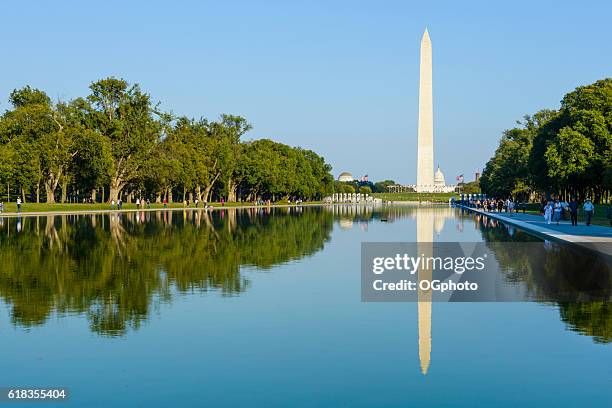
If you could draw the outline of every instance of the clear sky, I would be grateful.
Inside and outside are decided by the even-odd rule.
[[[578,86],[612,75],[612,1],[479,1],[260,1],[121,1],[92,2],[76,1],[14,1],[3,4],[0,21],[3,55],[0,71],[0,110],[8,109],[7,97],[11,90],[28,84],[45,90],[52,98],[66,99],[87,94],[89,82],[111,75],[139,83],[164,109],[189,116],[216,118],[221,113],[243,114],[254,126],[246,139],[267,138],[317,151],[333,165],[333,174],[348,170],[357,177],[367,173],[374,180],[389,178],[406,183],[415,183],[418,98],[419,42],[424,28],[428,26],[433,46],[435,162],[440,164],[448,183],[462,172],[471,181],[475,170],[481,169],[496,147],[502,131],[514,125],[516,120],[541,108],[557,108],[562,95]]]

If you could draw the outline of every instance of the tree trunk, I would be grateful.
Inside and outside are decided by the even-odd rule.
[[[228,197],[227,201],[230,202],[235,202],[236,200],[236,190],[237,186],[232,179],[229,179],[228,184]]]
[[[53,179],[47,179],[46,181],[45,179],[46,200],[47,203],[55,203],[55,199],[54,195],[55,187],[57,186],[57,182],[55,184]]]
[[[106,202],[110,203],[113,199],[116,202],[119,198],[122,191],[125,186],[125,184],[121,179],[121,178],[116,177],[111,179],[109,195],[108,201]]]
[[[206,186],[204,193],[204,201],[209,202],[210,200],[210,194],[213,187],[216,181],[220,175],[220,173],[217,173],[211,182],[208,186]]]
[[[62,182],[61,191],[61,203],[65,203],[67,198],[67,187],[68,183],[67,179]]]

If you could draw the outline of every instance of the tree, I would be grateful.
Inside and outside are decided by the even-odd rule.
[[[374,185],[374,189],[373,191],[377,193],[383,193],[387,192],[387,187],[391,185],[395,185],[397,184],[395,181],[386,179],[388,180],[377,182]]]
[[[566,95],[561,102],[561,107],[557,114],[537,130],[530,156],[530,168],[535,186],[542,191],[559,194],[567,191],[582,198],[593,193],[595,201],[601,201],[605,191],[610,189],[606,183],[612,152],[612,79],[608,78],[586,86],[579,87]]]
[[[60,179],[69,166],[72,159],[76,153],[73,141],[76,130],[68,122],[66,117],[68,109],[67,105],[62,103],[53,104],[44,92],[27,86],[19,90],[14,90],[11,94],[9,99],[15,109],[6,113],[3,118],[2,132],[6,132],[3,139],[14,144],[18,156],[15,160],[19,163],[17,172],[21,185],[33,187],[36,191],[36,200],[39,201],[39,192],[41,181],[45,186],[47,203],[55,202],[54,193]]]
[[[370,194],[372,193],[372,189],[368,186],[363,186],[359,187],[359,193],[364,194]]]
[[[543,110],[531,116],[526,116],[524,122],[519,122],[520,127],[506,130],[492,158],[487,162],[480,181],[481,188],[487,193],[495,196],[522,195],[526,198],[536,192],[542,195],[557,194],[555,195],[570,194],[583,198],[588,194],[592,194],[597,202],[609,193],[612,182],[611,158],[612,154],[612,79],[608,78],[583,87],[580,87],[564,96],[559,111]]]
[[[130,85],[124,80],[111,77],[92,83],[90,87],[91,93],[87,98],[90,104],[89,113],[96,130],[106,138],[111,150],[112,163],[107,172],[110,182],[110,189],[109,200],[117,200],[125,187],[141,175],[142,167],[160,141],[161,135],[161,123],[152,117],[156,112],[148,94],[143,93],[138,85]]]

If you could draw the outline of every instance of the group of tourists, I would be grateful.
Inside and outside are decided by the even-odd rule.
[[[21,213],[22,207],[22,201],[20,197],[18,197],[16,201],[17,207],[17,212],[20,213]],[[5,209],[4,206],[4,202],[0,201],[0,213],[3,213]]]
[[[151,207],[151,203],[149,199],[139,198],[137,198],[135,203],[138,210],[139,209],[150,209]],[[111,209],[113,210],[117,209],[118,210],[122,210],[123,205],[123,201],[120,197],[116,202],[113,198],[111,201]]]
[[[183,201],[183,206],[187,208],[191,207],[191,202],[188,198]],[[197,197],[193,202],[195,206],[195,208],[199,208],[201,203],[199,199]],[[210,207],[206,201],[204,202],[203,203],[202,208],[207,209],[212,208],[211,205]],[[168,201],[164,200],[164,208],[166,208],[167,202]]]
[[[555,223],[558,225],[564,214],[569,213],[569,217],[571,221],[572,226],[578,226],[578,216],[579,204],[576,198],[572,198],[569,203],[559,200],[560,199],[549,200],[544,203],[542,212],[543,212],[544,219],[547,224]],[[585,222],[586,226],[590,226],[595,209],[595,207],[591,200],[587,198],[582,206],[585,216]],[[608,218],[611,218],[610,214],[612,206],[608,208]]]
[[[586,226],[590,226],[595,212],[595,205],[588,197],[581,206],[575,197],[568,202],[557,198],[542,201],[540,209],[546,224],[556,223],[558,226],[561,220],[571,220],[571,226],[578,226],[578,214],[580,207],[582,207]],[[520,209],[525,213],[526,205],[517,203],[510,197],[505,199],[492,197],[483,199],[473,198],[462,202],[469,207],[481,209],[486,212],[496,212],[500,213],[504,212],[511,216]],[[612,227],[612,203],[610,203],[607,208],[606,216]]]
[[[476,208],[481,209],[487,212],[506,212],[511,216],[517,210],[517,206],[511,197],[504,200],[503,199],[489,198],[472,200],[471,206]],[[524,213],[524,207],[523,210]]]
[[[111,210],[115,210],[115,205],[117,205],[117,209],[121,211],[123,203],[120,197],[117,201],[116,203],[114,199],[111,200]]]

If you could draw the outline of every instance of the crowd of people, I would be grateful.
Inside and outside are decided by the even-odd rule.
[[[578,215],[581,208],[583,212],[586,226],[590,226],[595,212],[595,205],[588,197],[581,206],[575,197],[568,202],[559,198],[544,200],[541,202],[540,211],[544,218],[546,224],[556,223],[558,226],[561,220],[570,220],[572,226],[578,226]],[[471,198],[462,202],[469,207],[480,209],[487,212],[507,213],[510,217],[519,210],[525,212],[527,205],[523,203],[519,204],[510,197],[504,200],[500,198]],[[607,206],[606,216],[612,227],[612,202]]]
[[[480,209],[487,212],[507,212],[510,216],[514,213],[521,208],[525,213],[525,206],[520,206],[515,203],[512,198],[507,198],[506,200],[499,198],[482,198],[484,199],[476,198],[469,199],[467,205],[470,207]]]
[[[572,226],[578,226],[578,212],[580,206],[576,198],[572,198],[569,203],[558,199],[548,200],[543,204],[543,215],[546,223],[550,224],[554,222],[558,225],[560,220],[570,218]],[[585,217],[585,224],[589,227],[591,224],[591,220],[595,211],[595,207],[591,200],[587,198],[582,206]],[[611,206],[608,209],[608,218],[611,218]]]

